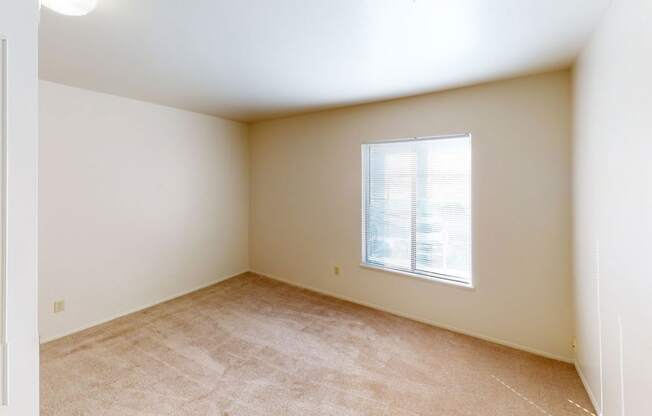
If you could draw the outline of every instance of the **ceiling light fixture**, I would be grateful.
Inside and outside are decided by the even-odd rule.
[[[60,14],[71,16],[81,16],[90,13],[97,5],[98,0],[42,0],[40,4]]]

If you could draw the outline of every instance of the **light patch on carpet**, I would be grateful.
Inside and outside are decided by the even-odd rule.
[[[596,414],[587,409],[575,402],[569,399],[568,398],[568,402],[580,409],[586,413],[591,415],[592,416],[596,416]]]
[[[547,416],[553,416],[553,415],[535,403],[530,399],[499,378],[494,375],[490,376],[515,394],[520,398],[538,410],[538,411]]]

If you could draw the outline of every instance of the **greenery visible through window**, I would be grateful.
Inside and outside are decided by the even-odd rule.
[[[472,264],[471,245],[471,141],[470,135],[463,135],[371,143],[363,145],[363,264],[433,278],[450,280],[470,285]]]

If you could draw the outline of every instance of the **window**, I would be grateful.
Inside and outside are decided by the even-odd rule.
[[[421,277],[450,281],[470,286],[472,265],[471,244],[471,137],[466,135],[399,140],[366,144],[362,146],[363,171],[362,254],[363,265],[411,274]]]

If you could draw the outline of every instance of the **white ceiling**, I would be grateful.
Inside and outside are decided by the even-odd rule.
[[[610,0],[99,0],[99,8],[85,17],[64,17],[43,8],[40,30],[40,75],[42,79],[244,121],[252,121],[326,108],[412,95],[570,66]]]

